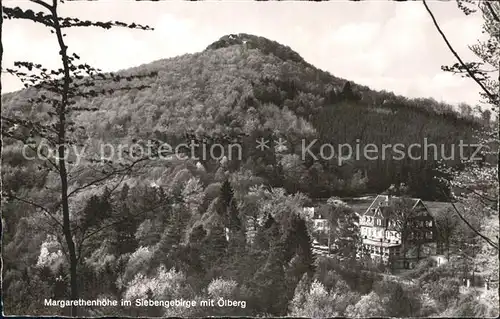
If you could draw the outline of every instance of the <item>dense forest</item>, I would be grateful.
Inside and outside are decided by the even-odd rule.
[[[82,113],[72,119],[82,129],[72,134],[86,147],[85,156],[92,157],[104,143],[117,146],[152,140],[176,145],[194,140],[207,145],[239,143],[243,150],[242,158],[168,159],[145,161],[126,174],[77,192],[70,203],[77,247],[82,298],[185,300],[219,299],[247,301],[246,307],[183,308],[141,307],[94,308],[85,315],[195,316],[209,315],[382,316],[428,316],[456,307],[456,312],[467,316],[478,311],[459,308],[457,283],[453,280],[454,269],[444,278],[450,291],[440,291],[433,280],[438,274],[423,271],[412,275],[424,284],[423,288],[411,287],[362,270],[355,260],[354,249],[346,249],[337,260],[315,258],[307,219],[301,210],[311,199],[380,193],[393,184],[407,184],[407,194],[427,200],[441,200],[448,189],[440,180],[439,160],[351,159],[340,165],[337,158],[325,159],[302,158],[301,147],[316,139],[315,153],[321,143],[367,145],[429,143],[457,146],[460,140],[472,143],[475,130],[489,123],[488,114],[474,115],[470,107],[464,106],[458,113],[449,105],[430,99],[409,99],[386,92],[377,92],[315,68],[288,47],[264,38],[246,34],[224,36],[201,52],[153,62],[116,73],[140,89],[118,91],[113,81],[100,81],[97,86],[112,93],[93,96],[90,88],[87,97],[78,99],[75,107],[93,107],[98,111]],[[2,200],[4,311],[14,314],[67,314],[67,309],[47,308],[37,296],[58,299],[68,298],[68,277],[64,246],[53,220],[38,208],[23,201]],[[2,179],[4,191],[49,207],[59,201],[57,173],[44,169],[45,161],[25,159],[19,142],[7,137],[3,139]],[[29,100],[45,92],[29,89],[2,95],[3,115],[22,116],[46,123],[50,120],[41,104],[34,106]],[[96,166],[88,157],[70,166],[70,192],[105,172],[106,165]],[[263,150],[255,149],[255,141],[260,138],[287,140],[286,147],[280,147],[271,141],[271,147]],[[423,289],[435,303],[423,304],[413,289]],[[12,125],[11,134],[30,134]],[[346,227],[352,231],[346,237],[356,236],[356,228]],[[452,166],[460,161],[447,161]]]
[[[433,154],[422,160],[404,160],[354,158],[339,166],[337,158],[315,160],[311,157],[302,158],[300,149],[316,138],[314,154],[323,143],[338,145],[347,143],[353,146],[396,144],[424,143],[424,139],[439,146],[446,145],[445,155],[450,154],[449,147],[460,140],[471,141],[471,131],[479,126],[482,119],[471,117],[471,112],[455,113],[451,106],[428,99],[409,99],[386,92],[377,92],[335,77],[308,64],[296,53],[289,48],[261,37],[241,34],[223,37],[202,52],[154,62],[121,72],[122,77],[157,72],[157,77],[132,78],[133,86],[149,86],[144,90],[117,91],[108,96],[89,97],[79,102],[82,106],[90,105],[99,111],[80,115],[74,122],[87,129],[81,135],[94,143],[130,143],[134,140],[156,139],[174,145],[196,138],[210,147],[210,143],[219,143],[218,137],[234,137],[243,147],[244,153],[241,159],[235,157],[228,165],[230,171],[247,168],[273,186],[282,186],[290,192],[301,191],[313,197],[346,196],[381,192],[392,184],[404,182],[410,186],[412,195],[428,200],[436,199],[435,185],[436,165]],[[20,112],[28,116],[37,116],[43,110],[30,108],[29,98],[37,93],[33,90],[27,90],[1,96],[6,116]],[[272,147],[263,153],[255,149],[255,140],[261,136],[274,138],[283,137],[287,142],[287,149],[277,154]],[[203,164],[210,174],[218,171],[217,163],[207,161]],[[114,81],[99,83],[100,88],[113,89]],[[5,151],[8,155],[13,146],[7,141]]]

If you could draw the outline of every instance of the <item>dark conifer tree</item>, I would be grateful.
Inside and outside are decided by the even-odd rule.
[[[225,180],[221,186],[217,211],[224,219],[225,224],[230,230],[234,234],[242,230],[242,224],[240,219],[238,210],[234,196],[234,192],[228,180]]]
[[[135,233],[137,229],[137,221],[135,216],[133,216],[126,202],[118,202],[118,208],[120,215],[118,218],[121,220],[115,224],[114,228],[116,235],[115,239],[114,244],[116,250],[119,255],[132,252],[136,250],[138,243],[135,237]]]
[[[195,245],[201,243],[202,240],[206,237],[207,233],[203,226],[204,225],[199,225],[193,229],[189,236],[189,242],[191,245]]]
[[[315,270],[315,259],[312,250],[312,239],[309,233],[305,220],[295,214],[291,216],[291,220],[286,234],[282,240],[285,246],[284,262],[287,266],[286,270],[287,292],[287,296],[288,300],[291,300],[296,286],[304,274],[306,274],[312,278]]]
[[[179,266],[180,259],[179,258],[179,254],[181,250],[181,246],[186,225],[186,220],[187,218],[184,210],[177,208],[172,211],[159,241],[159,247],[154,260],[155,263],[163,264],[169,268],[175,266]]]
[[[315,259],[314,255],[312,251],[312,239],[309,233],[306,223],[304,219],[299,217],[296,224],[296,231],[297,249],[296,253],[299,258],[301,262],[300,266],[298,268],[298,273],[300,279],[304,273],[313,274],[315,270]]]
[[[252,282],[251,288],[252,299],[255,303],[254,307],[256,307],[260,313],[264,313],[274,316],[278,316],[286,314],[288,300],[288,296],[286,284],[286,280],[284,268],[285,264],[285,258],[286,244],[282,241],[277,241],[272,246],[265,263],[256,273]]]
[[[84,220],[82,221],[82,225],[81,227],[85,229],[91,227],[95,226],[107,218],[111,215],[112,209],[111,205],[109,202],[107,197],[103,196],[99,196],[93,195],[87,202],[83,212],[83,216]]]
[[[270,213],[262,226],[258,228],[254,241],[254,248],[261,251],[268,252],[273,242],[277,242],[280,238],[280,231],[279,226]]]
[[[210,265],[214,265],[221,262],[225,256],[227,251],[228,243],[226,237],[226,233],[224,227],[221,223],[216,222],[209,231],[208,235],[205,240],[204,247],[204,255],[206,260]]]

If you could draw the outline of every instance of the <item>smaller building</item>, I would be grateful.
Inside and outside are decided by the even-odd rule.
[[[312,220],[313,224],[313,232],[327,232],[329,227],[328,225],[328,221],[327,216],[326,216],[322,213],[320,211],[317,207],[304,207],[304,211],[311,220]]]

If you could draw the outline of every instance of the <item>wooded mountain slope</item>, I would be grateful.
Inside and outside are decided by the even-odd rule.
[[[83,113],[73,120],[86,129],[78,137],[96,142],[130,143],[134,140],[159,139],[174,146],[189,139],[185,133],[214,140],[223,136],[237,137],[244,147],[243,159],[230,161],[230,171],[245,166],[273,186],[284,186],[289,192],[302,191],[313,197],[344,196],[381,192],[391,184],[405,182],[410,186],[412,195],[431,200],[436,198],[435,162],[431,160],[354,159],[343,165],[338,165],[338,159],[315,160],[311,157],[301,158],[302,140],[307,140],[306,146],[314,139],[319,139],[313,148],[317,154],[320,143],[362,145],[370,144],[423,143],[425,137],[429,143],[450,145],[461,140],[470,140],[471,130],[479,125],[479,120],[465,117],[453,112],[451,106],[428,99],[409,99],[386,92],[377,92],[336,77],[309,64],[290,48],[265,38],[246,34],[224,36],[202,52],[161,60],[118,72],[125,76],[157,72],[157,76],[132,79],[131,86],[149,86],[144,90],[116,91],[109,95],[82,99],[78,102],[80,106],[96,107],[100,111]],[[28,98],[37,94],[33,89],[2,95],[3,113],[9,115],[19,112],[43,121],[42,109],[31,107]],[[273,148],[263,152],[255,150],[255,139],[261,136],[286,139],[288,148],[276,155]],[[203,161],[208,173],[215,173],[219,167],[216,161]],[[103,81],[98,87],[116,90],[116,83]],[[10,163],[7,139],[6,162]]]

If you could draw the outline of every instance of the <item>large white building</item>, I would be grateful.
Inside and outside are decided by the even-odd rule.
[[[388,195],[378,195],[361,217],[359,222],[360,228],[360,235],[361,241],[358,247],[358,257],[369,257],[373,260],[381,261],[386,264],[391,264],[398,268],[411,268],[418,260],[429,256],[435,254],[435,238],[436,240],[434,219],[429,212],[425,205],[420,199],[410,198],[406,200],[409,206],[406,218],[394,211],[396,209],[394,205],[399,198]]]

